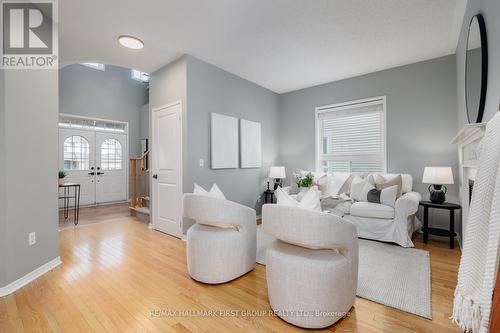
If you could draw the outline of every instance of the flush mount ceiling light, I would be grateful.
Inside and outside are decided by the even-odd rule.
[[[136,50],[141,49],[144,47],[144,43],[139,39],[135,37],[126,35],[122,35],[118,37],[118,39],[120,44],[125,47]]]

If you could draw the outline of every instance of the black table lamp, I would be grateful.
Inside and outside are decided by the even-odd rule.
[[[281,166],[274,166],[270,168],[269,177],[270,178],[274,179],[274,190],[275,190],[279,187],[277,186],[282,186],[282,179],[286,179],[286,174],[285,167]]]
[[[452,169],[451,167],[425,167],[422,182],[428,184],[432,184],[429,185],[430,199],[431,202],[439,204],[444,203],[446,199],[445,194],[447,193],[447,189],[446,184],[454,184]]]

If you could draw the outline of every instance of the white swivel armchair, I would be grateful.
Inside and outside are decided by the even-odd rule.
[[[256,263],[256,214],[255,210],[231,201],[205,196],[190,194],[185,194],[183,199],[184,217],[196,220],[196,224],[189,228],[187,234],[187,260],[188,272],[192,278],[203,283],[212,284],[224,283],[237,278],[252,270]]]
[[[262,218],[264,231],[276,238],[272,246],[267,249],[266,258],[266,269],[269,300],[272,308],[281,318],[290,323],[303,328],[322,328],[332,325],[345,315],[353,306],[356,293],[358,273],[358,242],[356,229],[351,223],[331,214],[307,210],[300,208],[268,204],[263,206]]]

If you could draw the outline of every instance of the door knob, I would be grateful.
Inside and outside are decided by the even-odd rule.
[[[91,176],[95,175],[95,172],[89,172],[88,175],[92,175]]]
[[[158,175],[156,174],[155,173],[152,177],[155,179],[158,179]]]

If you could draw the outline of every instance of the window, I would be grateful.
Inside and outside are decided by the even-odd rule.
[[[67,115],[59,115],[59,127],[66,128],[84,129],[93,130],[105,131],[109,132],[124,133],[126,132],[126,123],[102,120],[98,120],[83,118]]]
[[[149,74],[144,72],[132,69],[131,71],[131,75],[132,79],[143,82],[149,82],[149,78],[150,78]]]
[[[101,145],[101,170],[122,170],[122,147],[119,141],[115,139],[106,139]]]
[[[385,96],[371,99],[356,101],[316,108],[317,150],[317,169],[327,172],[386,172],[386,145],[385,114]]]
[[[89,170],[89,144],[87,140],[83,137],[79,136],[71,136],[65,139],[63,148],[64,152],[63,166],[64,170]]]
[[[100,63],[81,63],[81,65],[92,68],[97,70],[104,71],[105,71],[105,65]]]

